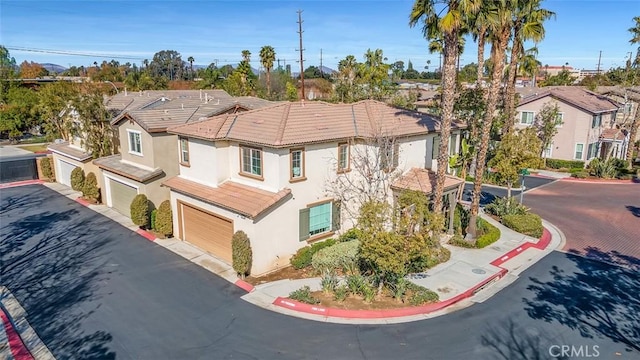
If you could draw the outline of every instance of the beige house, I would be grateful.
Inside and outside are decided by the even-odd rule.
[[[383,188],[389,190],[390,202],[393,191],[410,188],[430,193],[435,180],[434,170],[437,155],[439,120],[426,114],[398,109],[376,101],[364,101],[352,104],[331,104],[320,102],[283,103],[247,112],[223,115],[168,129],[168,133],[179,136],[179,175],[165,180],[164,185],[169,188],[174,219],[174,235],[207,251],[227,262],[231,262],[231,236],[240,229],[250,238],[254,256],[251,274],[260,275],[288,265],[290,256],[309,243],[325,239],[354,226],[354,202],[335,190],[336,184],[343,180],[361,184],[375,182],[373,174],[395,174]],[[451,177],[447,183],[448,204],[451,209],[462,180]],[[461,125],[454,124],[452,130],[452,153],[459,146]],[[362,173],[369,173],[369,178],[362,177]],[[361,171],[367,166],[370,171]]]
[[[620,105],[610,99],[581,87],[565,86],[539,88],[530,95],[522,98],[517,108],[518,116],[516,123],[516,128],[525,128],[533,125],[537,115],[546,104],[558,104],[562,123],[558,128],[551,144],[544,152],[543,157],[566,160],[581,160],[587,162],[596,157],[606,158],[611,156],[619,158],[624,157],[628,140],[625,132],[616,128],[615,123],[616,115]]]
[[[220,90],[207,91],[175,90],[132,93],[122,95],[112,101],[137,103],[137,106],[130,106],[111,121],[120,141],[120,154],[100,158],[92,161],[100,170],[103,193],[103,202],[129,217],[131,200],[138,194],[145,194],[156,208],[162,202],[169,199],[169,189],[160,186],[165,179],[177,175],[179,170],[176,154],[179,148],[177,137],[165,131],[169,127],[184,124],[222,113],[235,113],[265,106],[272,102],[252,97],[235,98]]]

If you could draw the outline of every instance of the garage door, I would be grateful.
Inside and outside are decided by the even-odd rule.
[[[119,212],[128,217],[130,217],[130,206],[133,199],[137,194],[137,189],[109,178],[110,195],[111,201],[111,206]]]
[[[59,174],[56,174],[56,177],[60,183],[67,186],[71,186],[70,177],[71,179],[71,173],[76,167],[76,166],[70,163],[60,160],[58,160],[58,164]]]
[[[188,205],[180,203],[181,208],[183,232],[182,239],[212,254],[229,263],[233,262],[232,261],[231,239],[233,234],[233,225],[232,221],[219,217],[204,211]]]

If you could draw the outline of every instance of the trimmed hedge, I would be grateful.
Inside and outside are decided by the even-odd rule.
[[[155,225],[154,230],[161,234],[165,236],[171,236],[173,231],[172,214],[171,204],[170,204],[169,200],[164,200],[160,205],[156,212]]]
[[[300,269],[305,268],[311,265],[312,261],[313,255],[321,249],[331,246],[337,243],[335,239],[329,239],[324,241],[315,243],[311,246],[307,246],[302,248],[298,250],[294,256],[290,260],[291,265],[296,269]]]
[[[98,202],[100,197],[100,192],[98,186],[96,175],[91,171],[86,177],[82,188],[82,192],[85,199],[95,202]]]
[[[584,161],[576,160],[570,160],[550,159],[546,159],[546,166],[549,168],[556,169],[567,168],[571,169],[572,168],[584,168],[585,164],[585,162]]]
[[[541,238],[543,231],[543,227],[541,219],[537,214],[530,213],[525,215],[508,215],[502,218],[502,223],[507,227],[513,230],[526,235],[536,238]]]
[[[240,230],[241,231],[236,231],[232,237],[232,265],[237,274],[244,279],[250,272],[252,264],[252,250],[249,238],[246,233]]]
[[[332,246],[321,249],[312,256],[312,265],[317,271],[328,270],[334,270],[338,269],[351,268],[356,264],[359,244],[359,240],[351,240],[353,241],[341,242]]]
[[[149,202],[145,194],[137,194],[134,198],[131,203],[130,208],[130,213],[131,219],[134,224],[139,226],[143,228],[149,225]]]
[[[355,240],[359,240],[362,236],[362,230],[359,229],[355,227],[348,230],[344,233],[338,237],[338,242],[345,242]]]
[[[76,167],[72,170],[70,178],[71,188],[75,191],[82,191],[84,186],[85,179],[85,175],[83,169],[79,167]]]
[[[482,218],[478,218],[478,231],[483,234],[477,238],[476,245],[477,248],[483,248],[493,243],[499,239],[501,234],[500,230]]]
[[[50,181],[54,181],[56,179],[55,178],[52,165],[51,158],[47,157],[44,157],[40,162],[41,170],[43,175]]]

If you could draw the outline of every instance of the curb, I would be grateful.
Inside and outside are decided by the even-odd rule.
[[[84,199],[80,197],[79,197],[75,199],[75,201],[86,207],[87,207],[91,204],[89,202]]]
[[[45,182],[42,180],[26,180],[22,181],[12,182],[8,183],[0,184],[0,189],[10,188],[14,187],[30,185],[37,184],[42,184]]]
[[[502,264],[518,255],[528,248],[535,248],[543,251],[551,243],[551,233],[545,228],[543,228],[543,234],[537,242],[527,242],[516,248],[511,250],[502,256],[489,263],[501,269],[495,274],[462,293],[454,297],[444,301],[417,307],[410,307],[397,309],[375,310],[350,310],[317,306],[300,302],[284,297],[278,297],[273,301],[272,305],[295,311],[328,317],[335,317],[357,319],[374,319],[400,317],[429,314],[443,309],[473,296],[478,292],[486,287],[499,280],[508,273],[507,269],[501,267]]]
[[[0,308],[0,315],[7,338],[7,344],[9,348],[11,354],[15,360],[34,360],[34,358],[26,347],[22,339],[16,330],[5,310],[2,308]]]
[[[255,288],[253,285],[241,279],[237,279],[234,284],[244,290],[248,292],[248,293],[252,292]]]
[[[539,178],[546,179],[557,180],[561,180],[567,178],[565,177],[560,178],[556,177],[543,175],[533,174],[532,174],[528,176]]]
[[[562,181],[574,182],[579,183],[597,184],[606,185],[621,185],[638,184],[632,180],[619,180],[609,179],[601,180],[587,179],[567,178],[563,178]]]
[[[135,232],[148,240],[152,242],[154,242],[157,240],[156,236],[142,229],[137,229]]]
[[[482,187],[488,187],[497,188],[501,189],[508,190],[508,187],[504,186],[497,185],[485,183],[482,183]],[[518,187],[512,187],[511,190],[514,191],[522,191],[522,187],[520,186]],[[473,182],[465,181],[465,184],[475,185],[475,183]]]

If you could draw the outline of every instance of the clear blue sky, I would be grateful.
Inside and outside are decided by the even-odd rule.
[[[324,66],[336,68],[339,60],[352,53],[360,60],[367,49],[382,48],[389,62],[410,60],[419,71],[431,60],[432,68],[437,67],[438,55],[429,53],[420,28],[408,28],[408,16],[413,0],[276,1],[171,1],[167,0],[103,1],[88,0],[66,1],[0,0],[0,44],[6,46],[19,64],[24,60],[55,63],[67,67],[71,65],[87,65],[120,56],[119,62],[141,63],[144,58],[151,59],[155,52],[167,49],[179,51],[184,60],[193,55],[196,64],[207,65],[217,59],[219,64],[238,63],[242,49],[251,50],[253,67],[259,67],[258,55],[261,45],[274,46],[278,57],[297,69],[298,28],[296,10],[303,9],[305,66],[319,65],[321,48]],[[567,62],[573,67],[595,69],[599,53],[602,49],[602,67],[623,66],[628,53],[636,50],[628,42],[630,35],[627,30],[632,24],[632,17],[640,15],[640,0],[545,0],[543,6],[557,13],[557,18],[546,23],[547,36],[539,46],[539,59],[543,65],[561,65]],[[475,46],[469,39],[461,61],[463,65],[477,60]],[[23,51],[14,48],[41,49],[92,55],[85,56]]]

